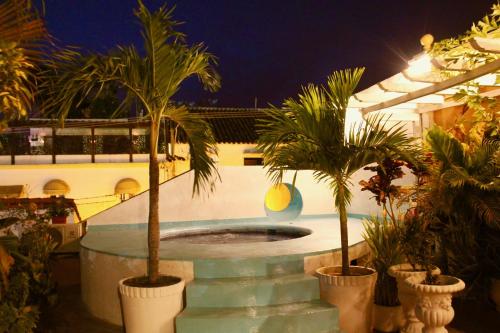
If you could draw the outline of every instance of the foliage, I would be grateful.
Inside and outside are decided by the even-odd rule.
[[[9,286],[0,302],[0,325],[0,333],[28,333],[33,331],[39,318],[39,313],[37,308],[33,307],[28,304],[29,290],[29,279],[28,274],[21,272],[11,272],[12,277],[10,277]]]
[[[111,83],[102,87],[102,90],[97,97],[90,96],[90,97],[84,99],[80,105],[69,111],[68,118],[107,118],[112,117],[125,118],[129,117],[129,111],[123,108],[120,108],[119,89],[118,85],[115,83]],[[118,113],[114,111],[118,109]]]
[[[185,134],[190,148],[191,164],[194,174],[193,193],[197,194],[206,186],[213,188],[216,178],[215,162],[211,157],[217,153],[215,140],[208,124],[198,116],[189,113],[186,107],[174,105],[172,98],[178,91],[185,80],[196,76],[207,89],[216,90],[220,84],[218,75],[214,70],[215,59],[202,44],[191,46],[187,45],[183,34],[175,30],[179,24],[172,19],[172,10],[163,5],[156,12],[150,12],[142,2],[138,0],[138,7],[134,12],[141,25],[141,32],[144,43],[144,56],[134,46],[120,47],[108,54],[81,54],[72,49],[60,52],[43,77],[45,81],[43,88],[47,98],[42,106],[43,110],[52,110],[63,121],[73,107],[78,106],[85,100],[99,98],[104,86],[115,84],[124,91],[125,97],[117,112],[133,101],[137,101],[150,120],[150,140],[148,244],[149,251],[148,274],[151,284],[158,280],[159,268],[159,219],[158,215],[159,195],[159,170],[157,153],[160,124],[164,118]]]
[[[390,266],[401,263],[402,255],[399,240],[398,227],[386,218],[381,218],[373,215],[371,218],[363,222],[364,230],[363,236],[371,251],[372,258],[370,262],[373,267],[378,273],[375,289],[375,304],[386,306],[396,306],[400,304],[398,297],[396,280],[387,273]]]
[[[475,146],[464,145],[454,137],[438,127],[434,127],[428,132],[426,141],[436,163],[421,204],[436,217],[431,222],[431,226],[439,237],[442,254],[440,266],[448,273],[460,277],[473,289],[487,276],[500,276],[500,266],[498,262],[498,255],[500,251],[500,180],[498,176],[500,172],[500,140],[492,138],[484,138],[479,145]]]
[[[393,184],[393,180],[401,179],[405,174],[402,169],[403,166],[411,166],[411,164],[402,160],[396,160],[386,156],[382,161],[370,166],[365,167],[362,169],[375,172],[376,174],[368,179],[368,181],[362,180],[358,183],[361,187],[361,191],[368,191],[372,193],[374,198],[379,206],[382,206],[383,210],[382,214],[385,221],[387,219],[387,215],[389,212],[389,217],[394,226],[396,226],[399,220],[398,220],[393,206],[396,204],[398,208],[402,199],[403,201],[402,194],[404,191],[401,186]]]
[[[428,211],[418,208],[414,208],[409,210],[405,217],[400,229],[398,231],[398,235],[401,251],[408,262],[414,269],[424,268],[426,272],[426,276],[425,283],[432,284],[435,282],[435,278],[432,274],[433,264],[436,260],[438,243],[435,234],[432,230],[429,221],[430,216]]]
[[[434,57],[442,58],[447,62],[451,64],[459,64],[463,67],[468,68],[473,68],[486,63],[499,59],[499,54],[480,51],[473,48],[470,43],[471,39],[476,37],[497,39],[500,38],[500,3],[492,5],[492,11],[481,20],[473,24],[471,28],[464,34],[455,38],[444,39],[434,44],[430,52]],[[470,81],[461,85],[458,91],[453,96],[454,100],[465,103],[464,114],[469,109],[473,110],[473,120],[469,127],[473,135],[468,138],[472,140],[479,145],[484,132],[490,137],[499,137],[500,120],[499,113],[494,109],[497,105],[496,99],[491,97],[483,96],[482,97],[478,82]],[[471,122],[465,117],[460,117],[458,122],[454,130],[460,132],[460,135],[464,136],[465,129],[464,124]],[[440,70],[440,74],[444,76],[451,76],[456,75],[456,71]],[[496,80],[498,84],[500,77],[497,73]]]
[[[49,206],[46,212],[47,213],[49,217],[57,217],[68,216],[71,212],[72,211],[68,208],[64,199],[60,199],[62,200],[57,200],[52,204]]]
[[[18,49],[14,43],[7,43],[0,41],[0,80],[2,83],[2,89],[0,95],[0,109],[2,109],[2,117],[0,125],[4,128],[9,120],[18,119],[27,116],[28,109],[32,102],[32,89],[29,74],[33,66],[24,55],[21,50]]]
[[[370,247],[375,260],[387,261],[397,254],[405,259],[413,268],[424,267],[427,272],[427,282],[432,284],[433,278],[431,274],[436,246],[435,237],[428,227],[427,221],[429,217],[427,212],[415,207],[407,209],[406,215],[399,213],[398,209],[404,204],[412,200],[418,200],[416,197],[422,183],[421,178],[427,175],[427,168],[423,161],[416,160],[414,164],[390,158],[386,158],[375,166],[368,166],[363,169],[377,172],[367,181],[361,180],[362,191],[367,190],[373,193],[378,205],[383,207],[382,219],[379,221],[372,218],[369,222],[365,222],[365,239]],[[416,186],[412,189],[403,189],[399,186],[393,184],[394,180],[402,178],[404,174],[402,167],[408,167],[417,178]],[[392,241],[392,249],[384,242],[383,232],[387,233],[386,237]],[[389,292],[393,286],[388,284],[379,286]],[[381,266],[382,273],[386,274],[389,266]]]
[[[470,218],[482,220],[489,226],[493,228],[500,228],[500,209],[499,205],[500,180],[498,176],[500,172],[500,140],[484,140],[480,146],[467,149],[456,139],[437,126],[428,131],[426,140],[435,160],[439,162],[435,175],[434,183],[432,189],[434,197],[441,197],[439,211],[449,216],[455,214],[457,210],[462,211]]]
[[[436,164],[428,183],[421,205],[436,218],[431,221],[432,227],[440,238],[442,256],[440,265],[446,272],[461,277],[472,290],[487,276],[500,276],[500,265],[497,260],[500,249],[499,164],[500,118],[496,99],[482,96],[477,82],[469,81],[461,86],[454,99],[464,103],[464,110],[450,134],[439,128],[432,128],[427,135],[428,148],[432,153]],[[496,39],[500,38],[500,3],[492,5],[492,11],[463,35],[456,38],[446,39],[434,44],[431,53],[434,57],[440,57],[449,63],[471,68],[499,59],[499,54],[479,51],[472,47],[471,42],[472,38],[485,38]],[[444,70],[442,74],[452,76],[453,72]],[[467,116],[468,110],[472,110],[472,120]],[[496,73],[496,83],[500,78]]]
[[[36,10],[32,5],[30,0],[4,0],[0,5],[0,80],[1,84],[0,93],[0,130],[7,125],[7,121],[18,119],[27,115],[34,100],[36,81],[36,69],[41,57],[40,48],[50,40],[43,21],[39,16]]]
[[[500,38],[500,4],[499,3],[492,5],[492,12],[484,17],[478,22],[473,24],[470,29],[462,35],[455,38],[451,38],[445,39],[433,44],[431,51],[432,54],[436,56],[442,56],[447,62],[456,63],[463,61],[465,61],[464,65],[472,67],[480,63],[483,63],[498,59],[498,55],[497,54],[478,51],[470,45],[470,39],[476,37]]]
[[[393,156],[411,160],[415,147],[412,139],[408,138],[400,124],[389,127],[387,122],[379,116],[369,116],[364,123],[355,125],[349,129],[346,136],[345,121],[348,102],[356,87],[363,73],[363,69],[358,68],[353,70],[349,69],[335,72],[329,77],[326,87],[311,84],[303,88],[297,100],[292,98],[285,100],[283,109],[273,108],[266,111],[268,119],[261,121],[259,132],[259,149],[263,150],[264,166],[269,167],[268,174],[277,184],[286,170],[313,170],[316,180],[327,182],[332,189],[336,208],[339,212],[341,228],[342,258],[342,274],[349,275],[347,228],[347,214],[346,209],[351,200],[350,179],[354,173],[368,164],[382,160],[385,156]]]
[[[39,307],[55,303],[55,285],[52,279],[49,267],[49,256],[54,247],[54,243],[49,234],[47,221],[44,215],[38,215],[32,209],[19,208],[14,211],[15,217],[22,225],[23,229],[16,248],[7,250],[0,244],[0,266],[1,270],[0,293],[0,332],[33,332],[39,318]]]

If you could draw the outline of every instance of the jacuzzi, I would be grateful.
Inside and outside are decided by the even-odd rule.
[[[164,274],[180,276],[189,282],[196,278],[229,278],[245,276],[264,276],[284,274],[288,272],[302,272],[312,275],[318,267],[341,263],[339,227],[338,217],[332,214],[302,216],[290,222],[273,222],[266,218],[167,222],[161,223],[160,262],[160,271]],[[82,300],[93,315],[99,318],[118,325],[122,325],[117,286],[117,282],[124,277],[145,274],[147,253],[147,224],[112,225],[92,227],[81,242],[81,266]],[[369,253],[362,237],[361,215],[350,215],[349,220],[349,254],[351,260],[359,258]],[[250,235],[250,239],[240,238]]]

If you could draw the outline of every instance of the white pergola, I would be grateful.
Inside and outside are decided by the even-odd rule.
[[[424,52],[410,60],[408,68],[352,96],[349,102],[348,111],[352,120],[358,120],[360,116],[365,117],[370,113],[377,113],[390,114],[390,121],[415,122],[420,133],[426,126],[423,119],[431,112],[442,109],[463,104],[454,100],[452,96],[468,82],[473,81],[480,87],[488,87],[480,95],[490,97],[500,96],[500,82],[497,82],[497,73],[500,69],[500,39],[475,37],[469,41],[471,50],[488,53],[493,56],[481,62],[472,65],[461,58],[454,62],[448,62],[441,58],[433,58]]]

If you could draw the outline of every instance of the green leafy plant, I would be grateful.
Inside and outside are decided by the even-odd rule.
[[[51,275],[49,263],[49,256],[54,247],[54,243],[50,236],[48,223],[43,214],[39,215],[32,210],[21,207],[13,211],[18,222],[22,224],[22,233],[17,242],[17,246],[7,249],[0,245],[0,326],[0,333],[23,332],[33,332],[37,325],[41,309],[54,303],[56,298],[55,285]]]
[[[396,280],[388,274],[389,267],[401,263],[402,259],[402,254],[399,242],[399,237],[398,228],[386,218],[381,218],[373,215],[371,218],[363,221],[364,231],[363,236],[371,251],[371,257],[370,264],[378,273],[375,289],[375,304],[386,306],[395,306],[399,305],[397,286]]]
[[[370,247],[375,260],[383,260],[389,262],[387,258],[394,258],[398,253],[400,260],[403,256],[414,269],[425,269],[427,273],[426,283],[434,283],[435,279],[431,274],[435,257],[436,244],[434,235],[428,227],[429,214],[418,207],[405,208],[406,214],[399,213],[399,209],[405,204],[419,201],[418,194],[423,183],[422,178],[428,175],[426,164],[419,159],[415,159],[415,163],[410,163],[400,160],[395,160],[388,157],[376,165],[363,168],[377,173],[368,180],[359,181],[363,191],[367,190],[373,193],[378,205],[383,207],[381,220],[373,218],[365,223],[365,239]],[[416,184],[411,189],[392,184],[394,180],[404,177],[403,166],[411,170],[416,177]],[[387,274],[388,267],[400,262],[394,262],[388,266],[383,266],[379,263],[382,274]],[[392,248],[388,248],[384,236],[392,241]],[[379,285],[390,291],[393,285]],[[387,232],[387,235],[383,236],[381,232]],[[423,159],[428,162],[427,158]]]
[[[427,217],[423,217],[428,213],[420,213],[417,207],[409,210],[404,219],[404,221],[398,231],[398,237],[401,251],[409,264],[416,270],[422,269],[426,271],[426,275],[424,283],[429,284],[436,284],[436,275],[435,277],[432,273],[436,259],[437,247],[437,240],[435,235],[430,228],[430,226],[427,222]]]
[[[498,255],[500,251],[500,180],[498,176],[500,172],[500,140],[493,138],[484,138],[479,145],[465,145],[457,139],[439,127],[434,127],[427,133],[426,142],[435,162],[431,178],[426,186],[426,195],[422,201],[425,206],[435,217],[431,225],[439,238],[442,255],[440,266],[447,272],[463,279],[472,291],[488,276],[500,276],[500,268],[498,262]]]
[[[46,212],[47,213],[49,217],[64,217],[68,216],[71,212],[71,210],[70,209],[66,207],[65,203],[63,201],[59,201],[49,206],[49,207]]]
[[[411,161],[415,147],[412,139],[406,136],[404,129],[398,124],[391,127],[381,116],[368,116],[365,123],[357,124],[348,129],[346,134],[345,123],[348,102],[354,91],[365,69],[335,71],[328,79],[326,87],[311,84],[303,88],[297,100],[292,98],[285,100],[283,109],[273,108],[266,112],[268,119],[263,121],[260,126],[259,149],[263,150],[264,164],[268,169],[268,173],[275,183],[280,182],[284,171],[313,170],[316,180],[327,182],[332,188],[335,206],[339,212],[342,253],[342,275],[349,275],[347,220],[347,207],[351,201],[350,179],[353,174],[368,164],[380,161],[388,155]]]

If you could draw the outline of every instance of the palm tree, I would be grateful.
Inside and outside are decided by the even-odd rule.
[[[48,100],[44,106],[45,109],[57,109],[60,119],[64,119],[73,106],[77,105],[88,97],[97,98],[103,86],[114,83],[122,87],[127,94],[125,101],[135,98],[145,111],[150,120],[149,201],[148,232],[148,279],[150,283],[157,283],[159,276],[159,169],[157,152],[160,127],[163,117],[177,126],[184,132],[190,147],[191,165],[194,170],[193,194],[198,193],[201,188],[207,185],[213,186],[216,172],[214,162],[211,156],[217,152],[214,138],[209,125],[198,116],[189,113],[185,107],[172,104],[172,98],[186,79],[193,76],[197,77],[206,88],[213,90],[219,88],[219,78],[212,66],[215,62],[214,57],[206,51],[202,44],[187,46],[184,39],[184,35],[174,30],[179,23],[172,20],[172,11],[163,6],[153,13],[139,0],[135,14],[141,24],[145,55],[141,56],[134,46],[122,47],[109,55],[95,54],[83,56],[73,50],[67,50],[61,53],[48,76],[55,73],[45,88],[50,91]]]
[[[8,121],[18,119],[27,115],[34,100],[36,79],[35,74],[38,64],[42,58],[41,49],[50,40],[44,22],[38,15],[30,0],[5,0],[0,3],[0,114],[0,129],[7,125]]]
[[[385,157],[390,156],[405,160],[412,160],[412,154],[415,150],[412,139],[406,136],[403,127],[397,124],[386,129],[387,122],[378,116],[369,116],[365,124],[352,125],[346,137],[345,132],[346,111],[349,99],[353,93],[365,69],[335,71],[328,79],[326,87],[310,84],[303,88],[297,100],[291,98],[284,101],[284,109],[273,108],[267,112],[268,118],[261,126],[260,132],[259,145],[263,152],[265,166],[269,167],[268,172],[274,182],[279,182],[284,171],[289,170],[313,170],[316,180],[328,182],[332,189],[336,208],[339,212],[342,254],[342,275],[349,275],[347,220],[346,208],[351,201],[350,178],[354,173],[370,163],[379,162]]]
[[[434,199],[439,197],[442,204],[434,206],[446,216],[458,215],[459,212],[463,214],[462,218],[469,221],[482,221],[490,227],[500,229],[500,220],[499,216],[500,210],[498,198],[500,194],[500,180],[498,176],[500,172],[500,142],[498,138],[485,139],[477,146],[473,145],[466,148],[455,138],[439,127],[435,126],[427,133],[426,141],[432,153],[433,158],[439,162],[439,166],[435,172],[434,182],[430,194]]]
[[[431,175],[431,180],[426,187],[426,194],[421,202],[438,218],[432,220],[442,243],[444,264],[443,266],[449,273],[463,278],[472,289],[482,284],[478,283],[483,275],[490,276],[500,276],[500,266],[498,262],[500,251],[500,181],[500,141],[498,137],[483,137],[480,143],[468,146],[463,144],[444,130],[436,126],[427,132],[426,142],[431,152],[434,160],[438,162]]]

